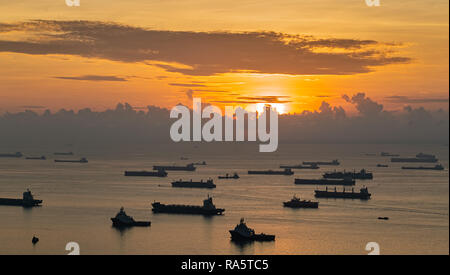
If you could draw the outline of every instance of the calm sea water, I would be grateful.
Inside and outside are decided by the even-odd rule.
[[[449,146],[430,145],[281,145],[275,154],[258,153],[257,145],[245,146],[233,144],[222,146],[185,144],[187,145],[162,145],[155,148],[146,147],[117,150],[113,148],[106,150],[78,146],[63,149],[76,152],[74,158],[87,157],[89,164],[65,163],[54,163],[52,152],[63,151],[59,148],[1,148],[0,152],[20,151],[28,155],[46,155],[50,158],[46,161],[0,158],[0,197],[20,197],[25,188],[30,188],[44,202],[42,207],[30,209],[0,205],[0,254],[66,254],[65,244],[72,241],[79,243],[81,254],[366,254],[365,247],[368,242],[378,242],[382,254],[449,254]],[[370,201],[329,199],[319,199],[319,209],[290,209],[282,207],[282,202],[288,200],[295,194],[305,199],[314,199],[313,192],[316,186],[295,186],[294,177],[317,178],[326,170],[341,169],[351,170],[365,168],[374,173],[374,181],[357,181],[356,189],[363,185],[367,185],[373,197]],[[225,216],[209,217],[185,215],[151,214],[151,202],[190,204],[200,205],[208,194],[213,196],[216,206],[226,209]],[[390,164],[389,159],[379,156],[381,150],[412,157],[419,152],[437,154],[446,171],[407,171],[399,169],[402,164]],[[199,166],[196,172],[171,172],[167,178],[145,178],[123,177],[123,171],[129,169],[151,169],[154,164],[183,164],[206,160],[208,166]],[[247,175],[247,169],[276,169],[281,164],[295,164],[310,160],[330,160],[336,158],[341,161],[341,167],[324,166],[319,170],[297,170],[294,176]],[[241,217],[246,218],[247,224],[259,232],[276,234],[276,242],[236,245],[230,241],[228,230],[234,228]],[[133,228],[123,231],[112,228],[110,219],[122,207],[137,220],[150,220],[153,224],[148,228]],[[213,177],[218,187],[214,190],[171,188],[170,181],[176,179],[206,179]],[[216,176],[237,171],[242,178],[238,180],[218,180]],[[30,240],[35,233],[41,241],[33,247]],[[389,163],[390,168],[377,168],[376,163]],[[389,221],[377,220],[378,216],[389,216]],[[376,153],[378,156],[369,156],[365,153]],[[190,160],[180,160],[181,155]]]

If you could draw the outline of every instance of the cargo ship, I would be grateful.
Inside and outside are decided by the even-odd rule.
[[[321,190],[315,190],[315,197],[320,198],[336,198],[353,199],[357,199],[366,200],[370,199],[371,195],[366,187],[362,187],[364,188],[361,188],[359,193],[355,193],[353,187],[351,192],[346,192],[344,187],[343,192],[338,192],[335,187],[334,191],[328,191],[327,187],[325,191]]]
[[[174,171],[195,171],[196,169],[196,168],[193,163],[182,166],[153,166],[153,170],[157,170]]]
[[[214,184],[212,179],[208,179],[207,181],[200,180],[202,181],[192,181],[192,179],[189,181],[184,181],[180,179],[179,181],[175,181],[171,183],[172,185],[172,187],[191,188],[216,188],[216,185]]]
[[[78,160],[67,160],[55,159],[54,162],[63,163],[88,163],[88,160],[86,158],[82,158]]]
[[[0,157],[7,158],[20,158],[24,155],[20,152],[15,152],[17,153],[6,153],[0,154]]]
[[[257,234],[256,234],[254,230],[248,227],[247,226],[242,217],[240,221],[240,223],[233,229],[235,230],[229,230],[229,231],[231,235],[231,239],[234,241],[242,242],[263,241],[274,241],[275,239],[275,235],[267,235],[263,233]]]
[[[445,169],[444,168],[443,166],[439,164],[440,165],[436,165],[433,167],[422,167],[424,166],[416,167],[402,167],[402,169],[409,170],[437,170],[441,171]]]
[[[40,206],[41,203],[42,205],[42,200],[35,200],[34,197],[29,189],[27,189],[27,191],[23,193],[23,197],[24,198],[20,199],[0,198],[0,205],[17,206],[29,207]]]
[[[46,160],[46,157],[44,156],[30,156],[25,158],[28,160]]]
[[[295,184],[302,185],[338,185],[351,186],[355,185],[356,181],[350,178],[345,178],[343,179],[295,179]]]
[[[300,165],[281,165],[280,168],[287,169],[285,168],[292,169],[317,169],[321,168],[316,164],[306,165],[298,164]]]
[[[404,158],[391,158],[391,162],[401,162],[420,163],[436,163],[438,160],[435,155],[420,153],[415,156],[416,157]]]
[[[152,203],[152,211],[155,213],[163,213],[184,214],[193,214],[210,216],[213,215],[221,215],[226,210],[221,208],[217,208],[213,203],[212,198],[208,196],[203,202],[203,206],[185,205],[171,205],[161,204],[160,202],[156,202]]]
[[[114,218],[111,218],[114,227],[132,227],[134,226],[147,227],[151,225],[151,221],[135,221],[132,217],[127,215],[122,206],[119,211]]]
[[[337,159],[330,161],[326,161],[310,162],[303,162],[304,165],[314,165],[318,166],[323,165],[333,165],[337,166],[341,164],[340,163]]]
[[[126,171],[124,172],[124,176],[135,177],[167,177],[168,173],[164,170],[159,170],[155,171]]]
[[[261,171],[255,170],[251,171],[253,170],[248,171],[248,174],[254,174],[271,175],[285,175],[289,176],[294,174],[294,172],[289,168],[285,168],[285,169],[280,171],[278,170],[259,170]]]
[[[228,173],[224,176],[218,176],[219,179],[238,179],[240,178],[238,174],[236,173],[232,174],[234,175],[229,175]]]
[[[361,172],[346,172],[344,169],[344,172],[336,172],[338,171],[331,172],[327,172],[323,174],[323,178],[330,179],[342,179],[346,178],[357,179],[365,180],[366,179],[373,179],[373,174],[370,172],[368,172],[364,169],[363,169],[359,171]]]
[[[319,204],[319,202],[315,202],[308,200],[301,200],[294,195],[294,196],[290,201],[284,202],[283,203],[284,207],[295,208],[318,208]]]

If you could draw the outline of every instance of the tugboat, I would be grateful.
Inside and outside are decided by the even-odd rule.
[[[146,177],[167,177],[168,173],[166,171],[162,170],[159,170],[155,171],[125,171],[124,174],[125,176],[129,176]]]
[[[132,217],[127,215],[125,212],[123,207],[121,207],[119,212],[118,212],[114,218],[111,218],[114,227],[132,227],[134,226],[147,227],[151,225],[151,221],[135,221]]]
[[[40,206],[41,203],[42,205],[42,200],[35,200],[30,190],[28,188],[27,191],[23,193],[23,199],[0,198],[0,205],[17,206],[29,207]]]
[[[295,165],[281,165],[280,168],[287,169],[285,168],[292,169],[319,169],[320,167],[315,163],[308,165],[301,165],[303,164]]]
[[[344,178],[342,179],[295,179],[295,184],[302,185],[338,185],[351,186],[355,185],[356,181],[350,178]]]
[[[285,168],[284,170],[278,171],[271,170],[253,171],[248,171],[248,174],[255,174],[272,175],[284,175],[289,176],[294,174],[294,172],[289,168]]]
[[[44,156],[39,156],[41,157],[37,156],[30,156],[25,158],[28,160],[46,160],[46,157]]]
[[[20,158],[24,155],[20,152],[15,152],[17,153],[6,153],[0,154],[0,157],[7,158]]]
[[[193,163],[191,163],[184,166],[153,166],[153,170],[157,170],[174,171],[195,171],[196,169],[196,168]]]
[[[373,179],[373,174],[370,172],[368,172],[364,169],[363,169],[359,171],[361,172],[346,172],[344,169],[344,172],[335,172],[337,171],[331,172],[325,172],[327,173],[323,174],[323,178],[340,179],[346,178],[357,179],[363,179],[361,180],[369,179]]]
[[[88,163],[88,160],[87,159],[83,157],[84,158],[82,158],[79,160],[63,160],[55,159],[54,162],[61,163]]]
[[[172,187],[176,187],[195,188],[216,188],[216,185],[214,184],[212,179],[208,179],[207,181],[200,180],[202,181],[192,181],[192,179],[189,181],[184,181],[180,179],[180,180],[172,182]]]
[[[229,231],[231,235],[231,239],[234,241],[242,241],[246,242],[257,241],[274,241],[275,239],[275,235],[267,235],[263,233],[259,234],[255,234],[254,230],[248,227],[244,221],[244,218],[241,218],[240,223],[233,229],[235,230],[229,230]]]
[[[218,176],[219,179],[238,179],[240,178],[238,174],[236,173],[232,174],[234,175],[229,175],[228,173],[224,176]]]
[[[441,164],[439,164],[432,167],[426,167],[422,166],[418,167],[402,167],[402,169],[409,170],[437,170],[441,171],[445,169],[444,168]]]
[[[333,165],[337,166],[341,164],[340,163],[337,159],[330,161],[326,161],[310,162],[303,162],[304,165]]]
[[[328,191],[327,187],[325,191],[321,190],[315,190],[315,197],[320,198],[332,198],[357,199],[366,200],[370,199],[371,195],[366,187],[362,187],[364,188],[361,188],[359,193],[355,193],[353,188],[352,187],[352,192],[346,192],[345,189],[342,192],[338,192],[335,187],[333,191]]]
[[[301,200],[294,195],[294,196],[290,201],[284,202],[283,203],[284,207],[297,208],[318,208],[319,204],[319,202],[313,202],[309,200],[308,201],[304,200]]]
[[[153,207],[152,211],[156,213],[162,213],[185,214],[194,214],[210,216],[213,215],[221,215],[226,209],[218,208],[213,204],[212,197],[208,196],[203,202],[203,206],[183,205],[169,205],[161,204],[160,202],[156,202],[152,203],[152,207]]]

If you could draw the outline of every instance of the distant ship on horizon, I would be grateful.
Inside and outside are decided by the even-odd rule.
[[[155,171],[126,171],[124,172],[124,176],[133,177],[167,177],[168,173],[164,170],[159,170]]]
[[[402,158],[391,158],[391,162],[401,162],[420,163],[434,163],[438,162],[438,160],[435,155],[420,153],[415,156],[416,157]]]
[[[24,159],[31,160],[46,160],[46,158],[43,154],[42,156],[29,156]]]
[[[284,168],[286,169],[279,171],[281,170],[250,170],[249,169],[248,174],[253,174],[270,175],[284,175],[289,176],[294,174],[294,172],[289,168]]]
[[[203,202],[203,206],[187,205],[174,205],[176,204],[168,205],[157,202],[152,203],[152,211],[155,213],[160,213],[183,214],[193,214],[209,216],[212,215],[221,215],[226,210],[222,208],[217,208],[213,203],[212,197],[208,196]]]
[[[350,178],[338,179],[300,179],[298,178],[293,182],[297,185],[338,185],[351,186],[355,185],[356,181]]]
[[[323,174],[323,178],[330,179],[343,179],[347,178],[354,179],[360,179],[364,180],[369,179],[373,179],[373,173],[369,172],[368,173],[365,169],[361,169],[360,172],[352,171],[354,172],[346,172],[345,170],[342,172],[332,171],[334,172],[327,172]]]
[[[297,165],[280,165],[280,168],[287,169],[285,168],[292,169],[318,169],[320,168],[315,162],[314,164],[306,165],[299,164]]]
[[[61,163],[88,163],[88,160],[87,159],[83,157],[84,158],[82,158],[78,160],[69,160],[59,159],[55,159],[54,162]]]
[[[174,171],[195,171],[196,169],[196,168],[193,163],[191,163],[184,166],[169,165],[165,166],[157,166],[159,165],[153,166],[153,170],[157,170]]]
[[[74,155],[74,153],[72,152],[55,152],[54,155],[64,155],[62,156]]]
[[[402,167],[402,169],[407,170],[437,170],[441,171],[445,169],[444,168],[441,164],[437,164],[439,165],[436,165],[432,167],[426,167],[422,166],[416,167]]]
[[[4,153],[0,154],[0,157],[5,158],[20,158],[24,155],[20,152],[15,152],[17,153]]]
[[[314,165],[318,166],[323,165],[333,165],[337,166],[340,165],[340,161],[339,163],[338,159],[335,159],[331,161],[324,161],[310,162],[312,161],[308,162],[303,162],[304,165]]]
[[[356,199],[367,200],[371,198],[371,194],[368,192],[368,188],[365,187],[361,188],[359,193],[354,192],[354,191],[353,187],[351,192],[346,192],[344,187],[342,192],[337,191],[336,187],[335,189],[334,187],[334,191],[328,191],[328,186],[325,191],[321,190],[315,190],[315,197],[320,198],[335,198],[352,199]]]

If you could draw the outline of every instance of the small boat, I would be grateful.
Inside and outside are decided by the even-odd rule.
[[[123,207],[121,207],[119,212],[118,212],[114,218],[111,218],[114,227],[132,227],[134,226],[147,227],[151,225],[151,221],[135,221],[132,217],[127,215],[125,212]]]
[[[39,240],[40,239],[35,236],[33,236],[32,240],[32,244],[35,245]]]
[[[257,241],[274,241],[275,239],[275,235],[267,235],[263,233],[257,234],[256,234],[254,230],[248,227],[247,226],[242,217],[240,221],[240,223],[233,229],[235,230],[229,230],[229,231],[231,235],[231,239],[234,241],[248,242]]]
[[[224,176],[218,176],[219,179],[238,179],[240,178],[238,174],[236,173],[232,174],[234,175],[229,175],[228,173]]]

